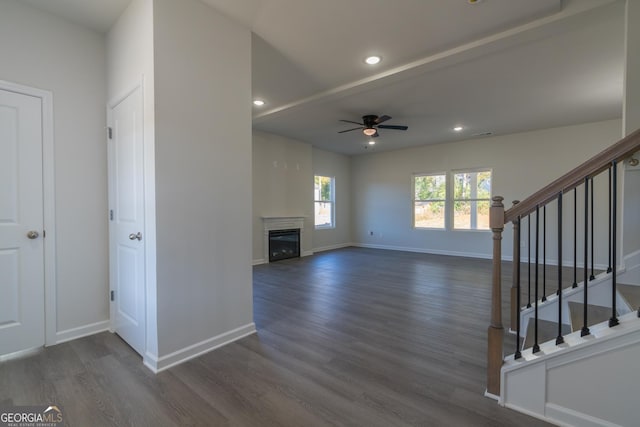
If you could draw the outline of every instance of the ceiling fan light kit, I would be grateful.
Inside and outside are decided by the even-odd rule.
[[[408,126],[400,125],[382,125],[381,123],[391,119],[391,117],[386,115],[376,116],[378,115],[365,115],[362,117],[363,123],[356,122],[348,120],[340,120],[341,122],[356,124],[361,126],[337,132],[340,133],[344,133],[361,129],[364,134],[369,137],[375,137],[379,136],[378,129],[386,129],[407,131]]]

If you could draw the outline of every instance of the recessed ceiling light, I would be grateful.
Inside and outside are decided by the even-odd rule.
[[[373,140],[371,140],[367,143],[370,145],[374,145],[377,143]]]
[[[468,0],[468,3],[472,5],[480,3],[483,0]]]
[[[370,56],[365,59],[365,62],[370,65],[374,65],[378,64],[381,60],[381,57],[379,56]]]
[[[454,131],[459,132],[463,130],[463,127],[461,126],[457,126],[453,128]]]
[[[260,99],[255,99],[253,102],[254,105],[260,107],[265,105],[265,101]]]

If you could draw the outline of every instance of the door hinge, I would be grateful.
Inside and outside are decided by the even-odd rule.
[[[115,291],[111,290],[110,293],[110,301],[112,301],[112,303],[115,299]]]
[[[43,238],[46,238],[46,230],[43,230]]]
[[[112,128],[111,127],[107,127],[108,140],[109,139],[113,139],[112,130]]]
[[[110,210],[109,214],[109,218],[112,222],[114,218],[114,214],[113,210]]]

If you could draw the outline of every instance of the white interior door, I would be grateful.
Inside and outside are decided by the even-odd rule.
[[[44,345],[45,334],[43,217],[42,144],[42,102],[41,98],[0,89],[0,356]]]
[[[144,354],[145,344],[145,273],[144,262],[145,240],[144,235],[143,152],[143,105],[141,88],[139,87],[111,109],[111,136],[109,153],[110,212],[110,269],[112,297],[112,321],[115,332],[119,335],[140,354]]]

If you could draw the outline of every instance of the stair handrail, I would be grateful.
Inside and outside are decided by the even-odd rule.
[[[523,217],[535,211],[536,206],[541,206],[549,202],[556,197],[560,192],[565,193],[573,189],[584,182],[585,177],[590,178],[607,169],[613,161],[621,162],[640,150],[640,129],[638,129],[564,175],[515,205],[504,212],[504,222],[505,224],[515,221],[519,216]]]
[[[492,232],[493,248],[493,269],[491,295],[491,321],[488,329],[487,374],[487,395],[499,397],[501,388],[500,379],[500,372],[503,361],[503,349],[502,294],[501,273],[502,255],[501,242],[505,224],[512,223],[516,226],[518,219],[534,212],[540,207],[550,202],[560,194],[570,191],[582,184],[587,182],[586,178],[591,178],[609,168],[614,163],[622,162],[640,150],[640,128],[625,137],[541,189],[522,201],[514,201],[511,209],[505,210],[502,196],[493,196],[490,211],[490,227]],[[519,259],[519,247],[514,242],[514,259]],[[514,290],[512,287],[512,309],[513,305]],[[519,274],[520,270],[513,269]]]

